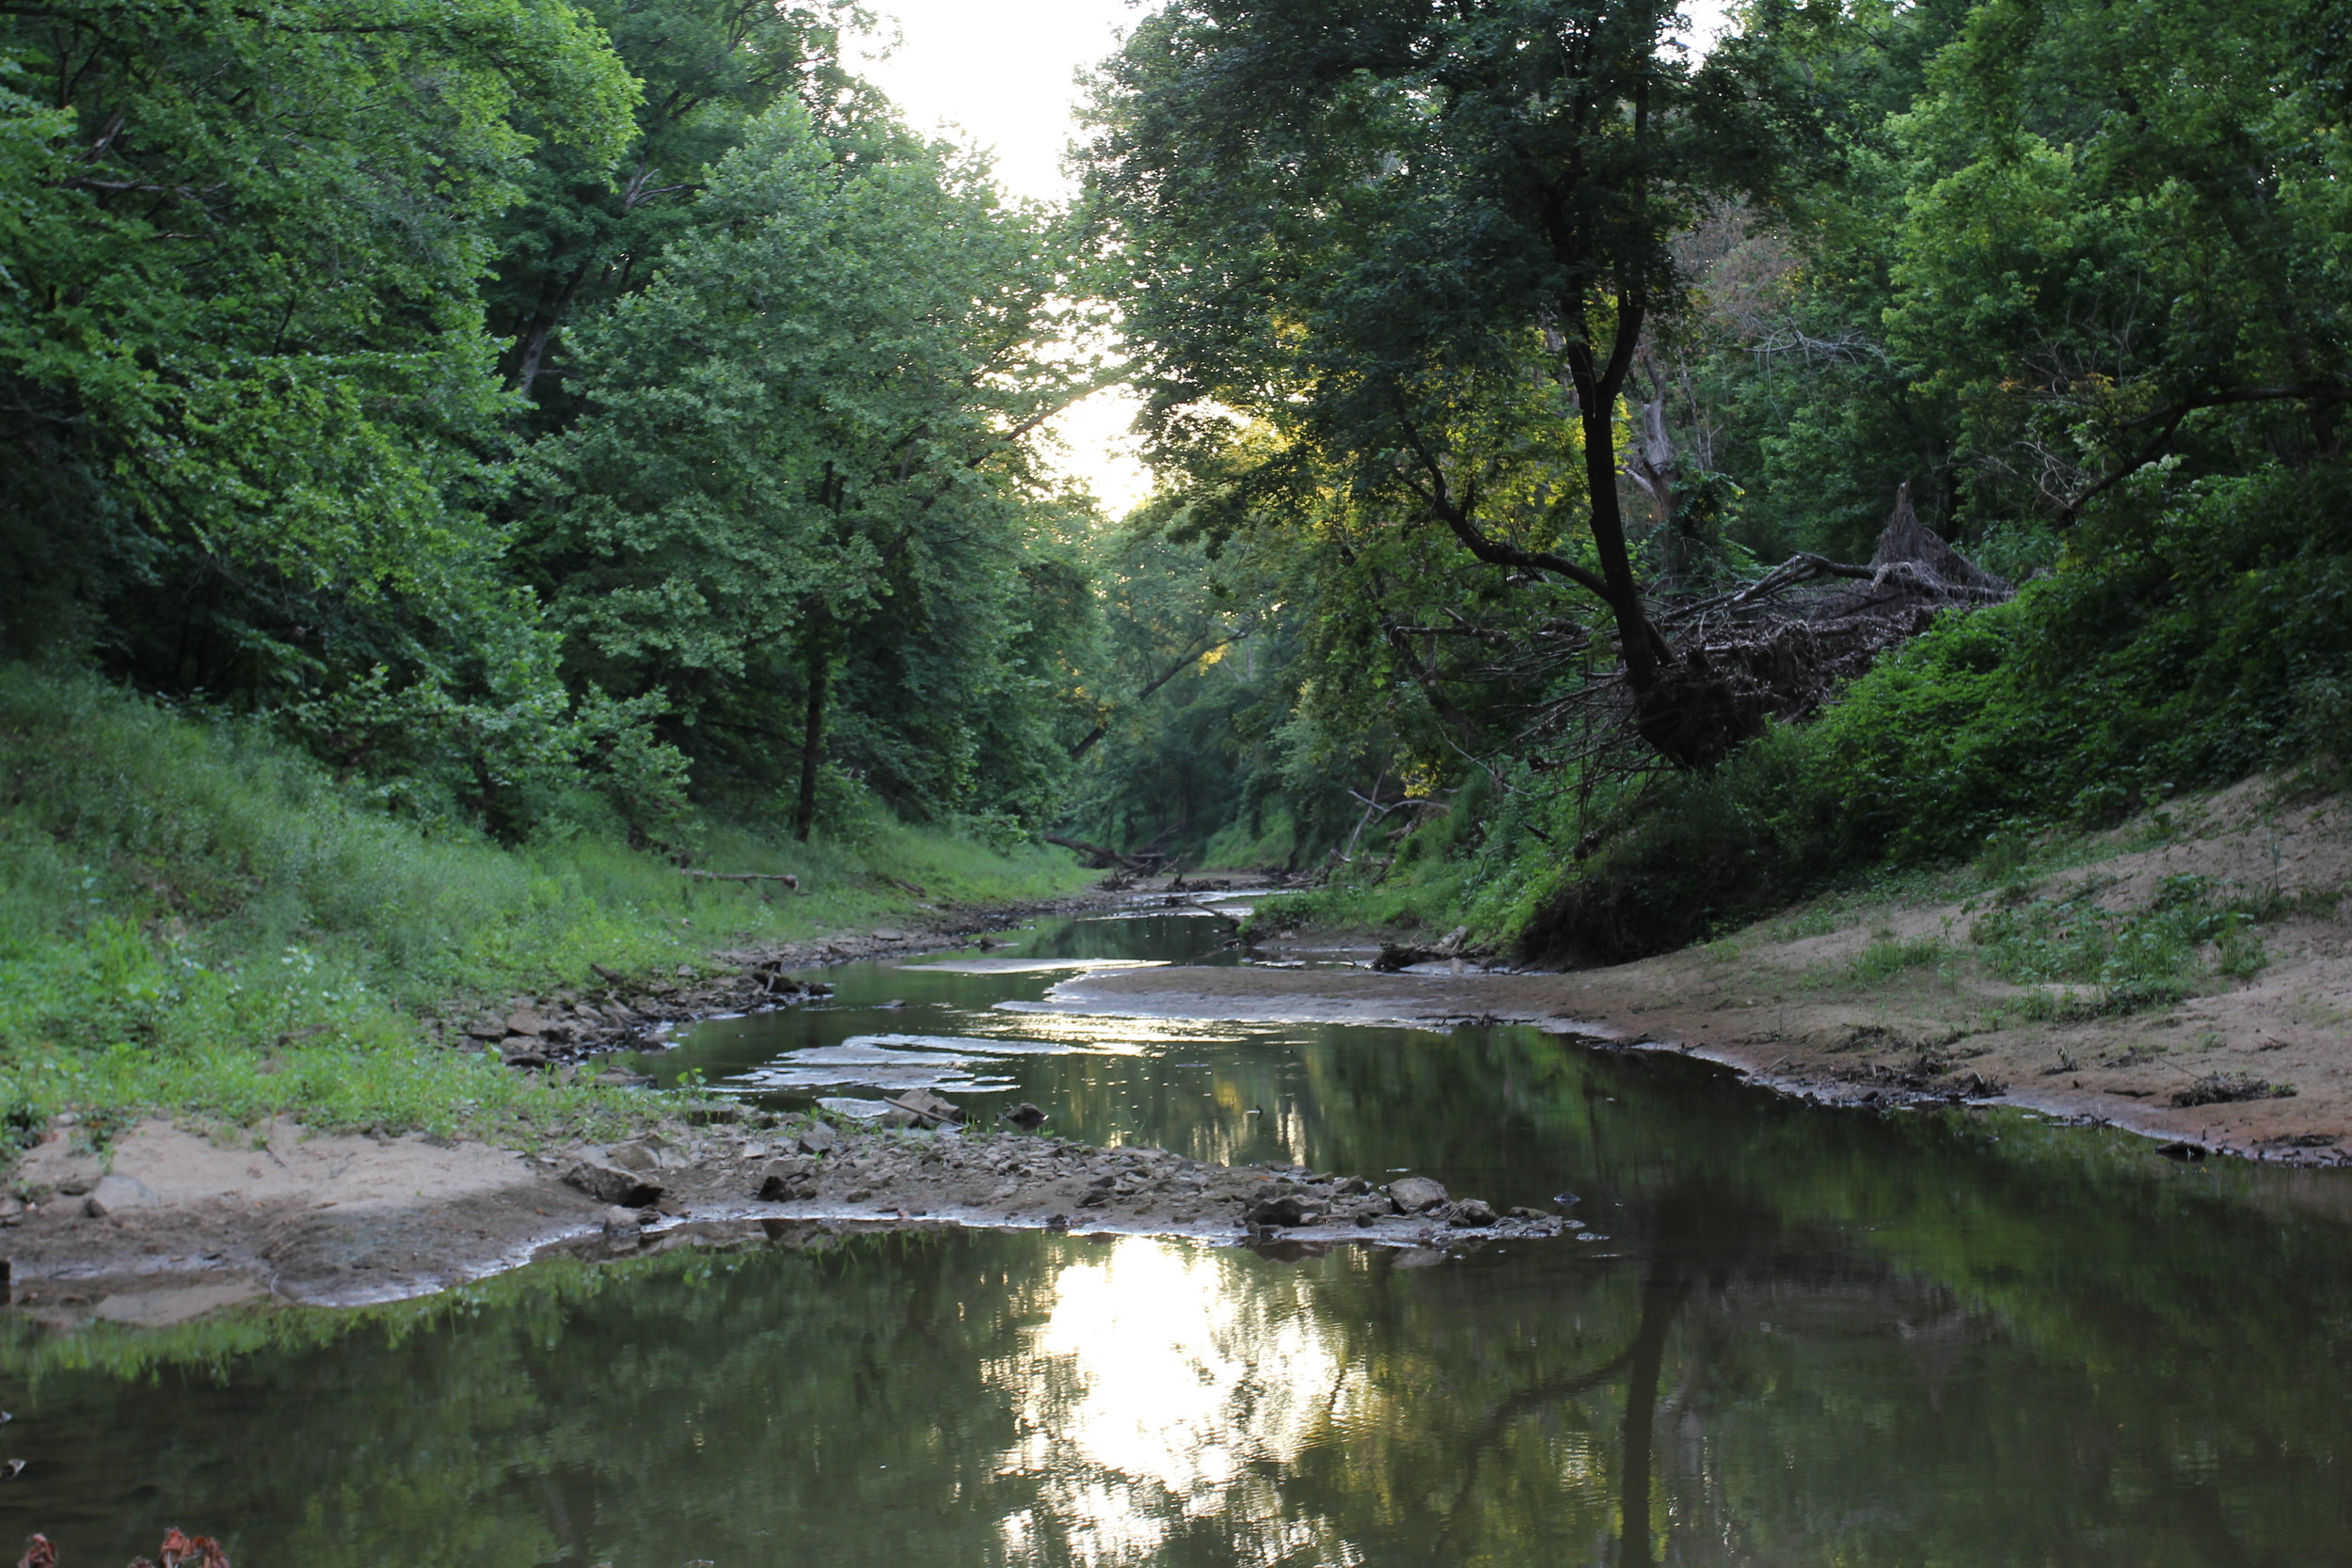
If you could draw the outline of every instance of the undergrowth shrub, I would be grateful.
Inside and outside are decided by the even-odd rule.
[[[1874,868],[1946,865],[2055,828],[2103,828],[2172,794],[2337,752],[2344,744],[2345,669],[2352,669],[2352,475],[2325,467],[2200,483],[2171,508],[2148,514],[2122,504],[2074,538],[2058,569],[2000,606],[1946,613],[1915,641],[1886,656],[1809,723],[1774,728],[1709,772],[1658,775],[1602,801],[1589,858],[1555,866],[1521,940],[1530,950],[1621,959],[1688,943]]]
[[[1883,938],[1872,942],[1848,964],[1849,976],[1857,984],[1875,985],[1913,969],[1936,966],[1951,955],[1951,947],[1940,939],[1929,937],[1908,940]]]
[[[530,1076],[422,1045],[416,1016],[452,1000],[532,994],[589,980],[591,964],[635,972],[701,957],[715,947],[876,919],[904,904],[903,883],[940,900],[1050,897],[1082,879],[1066,855],[1026,845],[1008,853],[871,816],[855,841],[790,842],[723,821],[694,824],[700,863],[723,870],[800,874],[804,894],[684,879],[670,859],[630,847],[622,835],[564,832],[509,848],[465,826],[388,813],[363,781],[344,782],[260,727],[193,721],[85,674],[0,665],[0,1120],[105,1104],[211,1111],[238,1119],[294,1108],[329,1123],[496,1127],[515,1116],[571,1115],[599,1101],[582,1089],[579,1106]]]

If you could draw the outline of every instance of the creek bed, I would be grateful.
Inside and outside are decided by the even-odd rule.
[[[976,1111],[1032,1100],[1062,1136],[1370,1175],[1423,1174],[1499,1204],[1573,1202],[1596,1240],[1513,1243],[1469,1252],[958,1230],[850,1236],[788,1226],[730,1251],[537,1265],[451,1295],[363,1311],[255,1310],[159,1332],[55,1336],[11,1322],[0,1342],[0,1443],[36,1462],[0,1494],[1,1528],[47,1530],[72,1568],[123,1562],[174,1523],[223,1536],[242,1568],[411,1563],[675,1568],[679,1564],[1323,1564],[1882,1562],[2254,1565],[2342,1562],[2352,1522],[2352,1187],[2340,1173],[2170,1164],[2136,1141],[1994,1112],[1869,1115],[1778,1100],[1701,1062],[1583,1049],[1528,1029],[1212,1025],[1037,1011],[1049,987],[1086,961],[1236,960],[1214,917],[1140,911],[1022,930],[983,959],[849,966],[828,1005],[703,1024],[642,1065],[671,1081],[690,1071],[779,1106],[871,1098],[920,1079]]]

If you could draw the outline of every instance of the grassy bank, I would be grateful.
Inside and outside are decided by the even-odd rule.
[[[803,844],[708,820],[694,826],[695,863],[712,870],[797,873],[802,894],[687,879],[670,860],[594,832],[551,833],[524,847],[500,846],[461,826],[392,816],[363,781],[342,781],[259,729],[180,717],[83,674],[0,667],[0,1117],[21,1131],[68,1108],[100,1123],[146,1111],[194,1112],[245,1122],[282,1111],[327,1125],[375,1125],[497,1134],[620,1115],[621,1098],[424,1045],[418,1017],[456,998],[500,998],[591,981],[591,963],[626,972],[693,961],[730,944],[792,939],[901,915],[920,902],[1010,902],[1064,893],[1086,879],[1062,851],[992,848],[869,814],[858,826]]]

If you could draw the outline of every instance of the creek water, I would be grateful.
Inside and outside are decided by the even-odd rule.
[[[1526,1029],[1232,1026],[1032,1010],[1078,960],[1214,958],[1220,923],[1177,916],[1044,923],[984,963],[850,966],[828,1005],[702,1025],[644,1065],[792,1105],[930,1083],[976,1108],[1031,1099],[1061,1134],[1380,1176],[1409,1167],[1501,1205],[1571,1194],[1597,1240],[1519,1243],[1461,1255],[1024,1232],[866,1235],[601,1265],[551,1261],[432,1300],[360,1311],[254,1311],[150,1334],[0,1329],[0,1442],[35,1463],[0,1494],[0,1528],[46,1529],[72,1568],[125,1561],[174,1522],[225,1536],[242,1568],[765,1565],[1887,1564],[2278,1565],[2352,1562],[2352,1187],[2335,1174],[2171,1164],[2115,1135],[1970,1112],[1876,1116],[1791,1102],[1677,1056],[1593,1051]]]

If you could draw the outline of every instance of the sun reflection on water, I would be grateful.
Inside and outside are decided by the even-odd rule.
[[[1008,1560],[1111,1564],[1149,1559],[1187,1521],[1215,1520],[1236,1562],[1273,1564],[1310,1550],[1317,1562],[1352,1563],[1361,1559],[1326,1520],[1287,1518],[1271,1474],[1350,1422],[1360,1395],[1330,1330],[1309,1307],[1303,1275],[1261,1275],[1241,1290],[1232,1275],[1244,1260],[1229,1251],[1152,1238],[1128,1237],[1057,1270],[1041,1320],[1027,1331],[1022,1350],[988,1369],[1017,1414],[1021,1436],[1000,1460],[1003,1472],[1037,1478],[1039,1504],[1004,1521]]]
[[[977,1036],[994,1028],[1014,1029],[1022,1034],[1050,1040],[1072,1042],[1101,1053],[1141,1054],[1158,1048],[1216,1044],[1243,1044],[1265,1037],[1267,1030],[1198,1021],[1081,1014],[1033,1004],[995,1003],[993,1012],[1016,1016],[997,1023],[979,1012],[970,1016],[969,1026]]]

